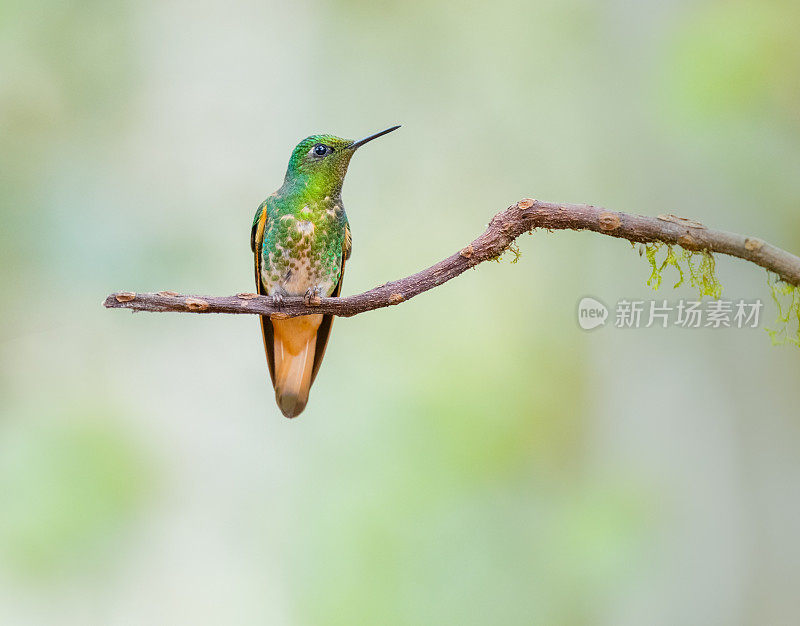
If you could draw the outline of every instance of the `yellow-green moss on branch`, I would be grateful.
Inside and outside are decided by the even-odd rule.
[[[783,281],[776,275],[768,273],[768,283],[778,312],[777,328],[766,328],[774,345],[783,345],[787,344],[800,347],[800,288]]]
[[[674,267],[679,275],[679,280],[673,285],[674,289],[684,284],[686,277],[682,264],[686,265],[690,286],[698,289],[699,296],[709,296],[718,300],[722,293],[722,286],[716,275],[716,262],[713,255],[707,250],[700,251],[683,249],[676,253],[672,245],[659,242],[652,242],[647,244],[640,244],[640,251],[645,253],[651,268],[651,274],[647,281],[647,285],[658,291],[662,281],[662,272],[669,266]],[[657,255],[663,246],[667,251],[663,261],[659,264]]]

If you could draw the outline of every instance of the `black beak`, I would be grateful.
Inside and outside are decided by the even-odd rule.
[[[369,142],[373,140],[389,133],[400,128],[400,124],[389,128],[366,137],[360,140],[355,142],[348,147],[349,149],[354,150]]]

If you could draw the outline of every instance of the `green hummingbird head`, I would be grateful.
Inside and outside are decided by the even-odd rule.
[[[283,186],[301,185],[311,191],[327,195],[336,195],[340,193],[350,160],[357,149],[370,141],[398,129],[397,125],[356,141],[327,134],[312,135],[302,140],[295,148],[290,158]]]

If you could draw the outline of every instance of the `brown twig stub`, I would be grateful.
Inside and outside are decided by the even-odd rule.
[[[302,297],[286,298],[277,306],[270,297],[247,293],[224,297],[183,295],[170,291],[147,293],[119,292],[108,296],[103,305],[108,308],[124,308],[137,311],[247,314],[271,315],[282,318],[315,313],[323,313],[347,317],[371,310],[399,304],[454,278],[479,263],[499,257],[520,235],[538,228],[553,230],[588,230],[638,243],[662,242],[695,251],[703,250],[738,257],[767,269],[792,285],[800,286],[800,258],[760,239],[711,229],[697,221],[672,215],[660,215],[656,218],[611,211],[590,205],[551,203],[525,198],[494,216],[485,231],[476,239],[460,251],[428,268],[410,276],[384,284],[357,295],[335,298],[325,298],[306,304]]]

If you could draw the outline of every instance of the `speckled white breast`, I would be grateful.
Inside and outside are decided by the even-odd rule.
[[[318,287],[321,293],[327,296],[333,292],[335,285],[330,279],[323,279],[312,265],[310,258],[304,255],[293,258],[289,261],[290,267],[278,275],[278,279],[274,280],[275,255],[279,254],[288,260],[291,256],[288,246],[289,242],[276,245],[276,252],[272,252],[262,265],[261,280],[270,295],[277,293],[294,296],[303,296],[311,288]],[[299,220],[291,215],[285,215],[279,219],[295,222],[294,227],[301,237],[299,242],[293,243],[293,247],[310,249],[315,230],[315,226],[313,222],[305,220]]]

